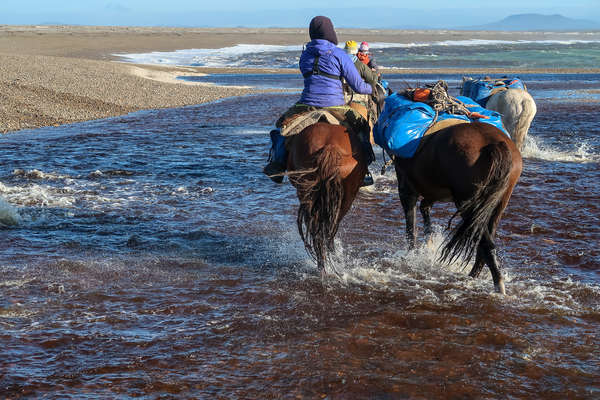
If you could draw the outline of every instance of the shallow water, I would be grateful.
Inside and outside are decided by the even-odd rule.
[[[260,173],[269,148],[268,130],[279,114],[297,99],[297,94],[249,96],[200,106],[140,112],[116,118],[1,136],[0,183],[0,349],[0,393],[9,398],[295,398],[522,398],[575,399],[600,397],[600,208],[600,118],[597,98],[583,93],[600,89],[599,75],[577,76],[535,75],[524,78],[539,107],[524,150],[524,170],[499,227],[497,244],[507,281],[507,297],[494,294],[489,272],[474,281],[462,267],[441,265],[436,260],[436,248],[443,240],[444,227],[454,207],[437,203],[432,214],[436,233],[433,244],[408,253],[404,240],[404,222],[393,173],[374,174],[376,185],[362,190],[338,234],[334,266],[341,276],[323,284],[295,229],[296,195],[290,184],[276,186]],[[433,82],[441,76],[388,77],[394,88],[408,82]],[[286,86],[285,77],[267,77],[267,81]],[[378,171],[382,163],[380,153],[372,171]],[[461,77],[442,77],[457,84]]]

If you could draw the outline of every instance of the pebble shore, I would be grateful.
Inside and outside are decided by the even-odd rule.
[[[0,132],[4,132],[83,121],[120,115],[139,110],[190,105],[208,102],[225,97],[242,95],[251,93],[252,89],[217,87],[162,82],[137,76],[133,71],[133,65],[113,62],[46,56],[0,55]]]
[[[114,53],[151,51],[155,46],[162,50],[171,50],[193,47],[193,42],[202,47],[202,37],[206,41],[212,32],[198,32],[189,35],[165,28],[71,27],[0,26],[0,133],[90,120],[121,115],[140,110],[175,107],[204,103],[232,96],[238,96],[256,92],[253,88],[224,87],[163,79],[163,74],[170,76],[204,74],[197,69],[189,67],[169,67],[138,65],[119,62]]]

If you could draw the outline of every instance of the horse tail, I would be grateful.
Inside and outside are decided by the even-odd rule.
[[[500,143],[490,144],[482,148],[481,161],[488,159],[489,163],[488,173],[482,182],[476,185],[476,190],[472,197],[457,205],[458,210],[451,219],[449,225],[456,214],[461,214],[462,220],[453,229],[441,252],[440,261],[451,263],[457,259],[462,259],[463,265],[469,262],[478,246],[481,239],[485,232],[491,233],[491,220],[497,213],[497,209],[509,187],[510,172],[512,167],[512,155],[505,141]]]
[[[523,97],[521,101],[521,107],[522,111],[516,124],[514,134],[514,140],[519,150],[522,150],[523,144],[528,131],[530,127],[532,121],[537,111],[537,108],[535,102],[531,96],[525,91]]]
[[[317,262],[324,261],[328,250],[333,250],[334,244],[334,238],[339,226],[341,208],[344,194],[344,190],[339,170],[339,163],[342,155],[335,146],[327,144],[312,156],[312,163],[316,168],[295,177],[300,201],[297,218],[298,230],[308,252]]]

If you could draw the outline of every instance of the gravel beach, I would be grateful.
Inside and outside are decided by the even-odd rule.
[[[119,62],[113,53],[144,52],[155,50],[169,50],[230,44],[242,39],[240,35],[222,38],[217,33],[200,31],[188,35],[185,29],[93,27],[0,26],[0,132],[4,133],[23,129],[57,125],[120,115],[139,110],[182,106],[203,103],[226,97],[242,95],[255,92],[252,88],[220,87],[174,79],[179,75],[203,75],[199,68],[137,65]],[[215,40],[207,39],[212,35],[218,36]]]
[[[307,29],[230,29],[64,26],[16,26],[0,25],[0,132],[4,133],[23,129],[57,125],[120,115],[143,109],[165,108],[204,103],[226,97],[255,93],[255,89],[248,87],[222,87],[174,79],[183,75],[199,75],[218,72],[241,72],[235,69],[225,69],[139,65],[120,62],[115,54],[199,48],[218,48],[240,44],[301,44],[309,40]],[[407,43],[418,41],[471,39],[475,36],[482,39],[550,39],[560,34],[544,33],[434,31],[395,31],[338,29],[339,42],[358,36],[369,41]],[[455,71],[445,70],[442,72],[480,73],[495,72],[491,70]],[[418,72],[410,70],[392,71],[405,73]],[[278,70],[259,70],[273,73]],[[243,72],[258,72],[247,69]],[[523,72],[544,72],[540,71],[518,71]]]

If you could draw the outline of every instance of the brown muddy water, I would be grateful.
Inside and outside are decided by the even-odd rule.
[[[297,94],[250,96],[201,106],[141,112],[117,118],[1,136],[0,192],[0,398],[73,398],[372,399],[591,399],[600,397],[600,120],[599,75],[573,77],[538,75],[523,77],[539,107],[524,152],[524,171],[499,227],[497,243],[506,281],[507,296],[495,295],[489,272],[470,280],[467,269],[436,262],[436,247],[442,242],[446,223],[455,208],[449,204],[436,204],[432,215],[436,232],[433,244],[408,253],[404,239],[404,223],[393,172],[375,176],[375,186],[362,190],[338,234],[334,264],[341,277],[322,282],[313,262],[306,254],[295,227],[296,197],[290,184],[275,185],[260,173],[269,148],[268,129],[277,116],[297,99]],[[383,161],[379,155],[372,172],[378,171]],[[435,81],[435,76],[418,77],[414,80]],[[390,77],[392,86],[406,79]]]

